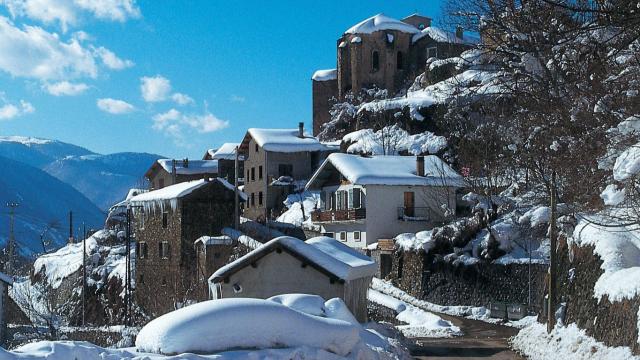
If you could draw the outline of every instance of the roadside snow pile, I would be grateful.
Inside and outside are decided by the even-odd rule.
[[[447,147],[447,141],[445,137],[436,135],[428,131],[422,133],[411,135],[405,130],[396,125],[385,127],[375,132],[371,129],[365,129],[356,131],[348,134],[343,137],[343,142],[350,144],[346,151],[349,153],[379,155],[395,155],[405,151],[412,155],[435,154],[439,152]]]
[[[573,233],[572,241],[581,246],[594,246],[594,251],[603,261],[601,268],[604,272],[596,282],[594,289],[594,296],[599,300],[606,295],[611,302],[626,299],[632,299],[640,294],[640,230],[635,226],[628,227],[624,226],[612,226],[611,222],[599,215],[580,219]],[[599,226],[598,223],[606,223],[608,226]]]
[[[587,335],[584,330],[578,328],[575,324],[571,324],[566,327],[557,326],[549,335],[546,331],[546,325],[535,323],[526,327],[510,340],[512,347],[517,351],[525,355],[532,360],[579,359],[597,359],[638,360],[640,357],[632,355],[631,350],[627,347],[609,347]]]
[[[390,296],[369,288],[368,295],[368,299],[372,302],[391,309],[397,313],[396,319],[407,324],[395,326],[407,337],[426,337],[437,338],[457,336],[462,335],[460,329],[449,322],[434,314],[425,311],[419,308]]]
[[[316,208],[320,198],[320,194],[318,192],[308,191],[304,191],[303,193],[297,194],[292,194],[288,195],[284,203],[288,210],[278,217],[276,221],[279,222],[292,224],[296,226],[302,226],[303,224],[307,226],[313,226],[311,222],[311,214]],[[304,209],[304,216],[301,209],[301,208],[301,202]]]

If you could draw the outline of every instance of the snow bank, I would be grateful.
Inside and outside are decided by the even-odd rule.
[[[325,300],[321,297],[317,295],[303,294],[284,294],[271,297],[267,299],[281,304],[298,311],[315,316],[324,316],[324,306]]]
[[[396,125],[384,127],[376,132],[371,129],[365,129],[356,131],[348,134],[343,137],[343,141],[350,144],[346,151],[349,153],[379,155],[396,155],[402,151],[406,151],[410,154],[414,155],[431,154],[436,154],[447,147],[447,141],[445,137],[436,135],[428,131],[422,133],[411,135],[405,130]]]
[[[634,360],[640,359],[640,357],[634,356],[628,347],[609,347],[587,335],[584,330],[580,329],[574,324],[564,327],[557,326],[549,335],[546,331],[546,326],[537,322],[524,328],[514,337],[510,341],[513,348],[517,351],[525,355],[532,360],[581,359],[601,359]]]
[[[337,69],[329,69],[325,70],[318,70],[313,74],[312,79],[312,80],[317,81],[326,81],[333,80],[337,79]]]
[[[460,329],[449,322],[434,314],[428,312],[390,296],[379,292],[375,290],[370,289],[367,296],[369,300],[375,303],[394,310],[397,314],[396,319],[408,325],[400,325],[396,326],[406,337],[449,337],[462,335]]]
[[[572,241],[581,246],[594,246],[594,251],[603,261],[601,268],[604,272],[596,282],[593,295],[600,300],[606,294],[611,302],[626,299],[632,299],[640,294],[640,231],[636,227],[612,226],[611,221],[598,215],[587,218],[580,219],[573,233]],[[608,226],[600,226],[596,223],[604,223]]]
[[[141,330],[136,340],[136,348],[140,351],[168,354],[173,354],[189,352],[208,353],[233,349],[264,348],[307,346],[323,349],[345,357],[360,340],[358,327],[343,321],[312,316],[291,309],[273,301],[254,299],[223,299],[207,301],[174,311],[153,320]]]
[[[383,14],[379,14],[366,19],[357,24],[345,31],[346,34],[370,34],[377,31],[386,30],[394,30],[414,34],[421,32],[417,28],[412,25],[408,24],[396,19],[386,16]]]

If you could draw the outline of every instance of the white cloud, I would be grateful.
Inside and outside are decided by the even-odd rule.
[[[35,112],[35,109],[31,103],[21,100],[19,104],[12,104],[8,103],[0,107],[0,120],[9,120],[23,115],[28,114]]]
[[[81,16],[87,14],[102,20],[106,20],[123,22],[130,18],[136,18],[140,17],[140,10],[136,5],[134,0],[0,0],[0,3],[6,6],[13,17],[27,17],[47,24],[58,23],[65,33],[70,26],[77,25]]]
[[[185,105],[194,103],[194,99],[189,96],[185,94],[179,93],[174,93],[172,96],[172,100],[174,100],[177,104],[181,105]]]
[[[169,80],[159,75],[152,77],[141,77],[141,84],[140,88],[143,99],[148,102],[158,102],[165,101],[169,97],[171,90],[171,85]]]
[[[90,50],[82,46],[78,40],[72,39],[67,42],[62,41],[57,34],[48,32],[38,26],[23,26],[21,30],[12,23],[8,18],[0,16],[0,68],[13,76],[33,78],[44,80],[68,79],[78,77],[87,77],[96,78],[98,71],[94,56]]]
[[[42,85],[43,89],[52,95],[57,96],[74,96],[79,95],[85,92],[89,88],[87,84],[81,83],[74,83],[66,81],[60,81],[62,82],[50,83],[46,83]]]
[[[229,126],[229,122],[225,120],[220,119],[206,110],[204,114],[184,114],[173,108],[164,113],[160,113],[153,116],[153,129],[164,133],[174,138],[177,144],[184,145],[183,141],[185,132],[191,130],[200,133],[209,133],[221,130]]]
[[[157,75],[152,77],[144,77],[140,78],[141,83],[140,88],[143,99],[148,102],[162,102],[170,99],[180,105],[185,105],[194,103],[194,99],[186,94],[177,92],[172,94],[172,88],[170,80],[160,75]]]
[[[120,70],[134,66],[134,61],[119,58],[118,56],[111,51],[103,47],[99,47],[95,49],[95,53],[101,60],[104,65],[110,69],[115,70]]]
[[[100,110],[113,114],[117,115],[130,113],[136,110],[134,106],[124,101],[110,98],[103,98],[97,100],[97,105]]]
[[[246,101],[246,98],[242,96],[236,95],[231,95],[230,97],[230,101],[232,102],[236,102],[243,103]]]

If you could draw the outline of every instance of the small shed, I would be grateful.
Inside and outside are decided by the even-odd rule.
[[[5,341],[6,331],[7,326],[6,321],[7,317],[5,313],[7,308],[8,300],[8,287],[13,284],[12,277],[1,272],[0,273],[0,345],[3,345]]]
[[[370,258],[332,238],[326,237],[318,237],[303,241],[293,237],[283,236],[274,239],[235,261],[217,270],[209,279],[210,292],[214,299],[227,298],[260,298],[264,299],[277,295],[289,293],[301,293],[318,295],[326,299],[337,297],[342,299],[359,321],[364,322],[367,317],[367,290],[377,268],[375,262]]]

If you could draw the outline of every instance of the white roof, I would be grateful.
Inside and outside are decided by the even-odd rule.
[[[194,241],[194,244],[201,243],[206,246],[209,245],[233,245],[234,242],[232,238],[228,236],[222,235],[224,236],[203,236]]]
[[[420,30],[413,26],[396,19],[388,17],[383,14],[378,14],[363,21],[346,30],[345,33],[352,34],[368,34],[382,30],[395,30],[413,34],[421,32]]]
[[[327,158],[308,183],[307,188],[312,188],[319,176],[326,168],[330,164],[353,184],[364,185],[373,185],[448,186],[460,187],[465,186],[463,178],[448,165],[435,155],[425,156],[425,176],[418,176],[416,170],[416,157],[410,156],[371,156],[365,157],[357,155],[334,153]]]
[[[2,281],[11,285],[13,284],[13,280],[12,277],[4,273],[0,272],[0,281]]]
[[[299,239],[287,236],[283,236],[274,239],[233,262],[220,268],[210,277],[209,281],[214,282],[218,279],[230,276],[241,268],[251,264],[253,258],[262,256],[274,250],[279,246],[287,250],[297,254],[339,278],[347,281],[374,275],[377,269],[375,262],[370,258],[347,246],[332,238],[324,237],[318,237],[310,239],[305,242]]]
[[[337,70],[335,69],[328,69],[326,70],[318,70],[313,74],[312,79],[312,80],[319,81],[326,81],[333,80],[337,79]]]
[[[151,191],[137,195],[130,199],[130,203],[135,205],[140,203],[171,200],[181,198],[187,195],[211,182],[217,181],[232,191],[234,190],[234,186],[229,183],[224,179],[220,178],[214,178],[212,179],[202,179],[179,183],[160,189]],[[240,193],[241,198],[246,198],[246,195],[241,192]]]
[[[325,146],[320,143],[317,138],[311,136],[305,133],[303,138],[298,137],[298,129],[267,129],[249,128],[248,132],[258,145],[267,151],[280,152],[286,152],[317,151],[326,150]]]
[[[481,41],[477,38],[463,34],[462,39],[458,38],[455,33],[441,29],[436,27],[431,26],[424,29],[420,32],[413,35],[412,40],[413,43],[424,37],[428,36],[437,42],[448,43],[460,44],[473,45],[477,44]]]
[[[184,163],[183,160],[176,160],[176,174],[182,175],[201,174],[218,174],[218,164],[217,160],[188,160],[188,167],[184,167]],[[166,172],[172,173],[172,159],[160,159],[156,161]]]
[[[220,148],[215,151],[209,150],[213,160],[221,160],[219,159],[228,160],[235,160],[235,148],[241,145],[238,143],[224,143]]]

